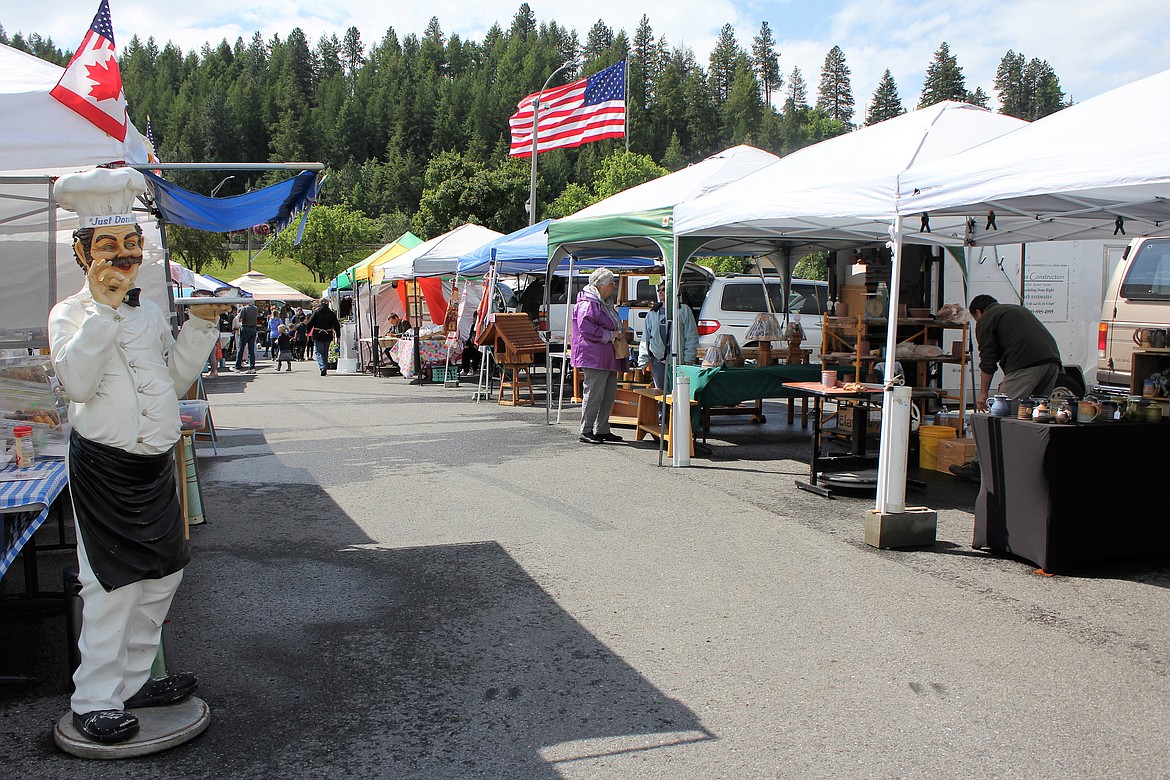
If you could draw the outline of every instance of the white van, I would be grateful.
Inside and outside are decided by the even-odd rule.
[[[1098,363],[1097,382],[1107,390],[1129,391],[1131,384],[1131,356],[1136,346],[1134,332],[1142,328],[1170,329],[1170,238],[1143,238],[1135,238],[1126,250],[1123,260],[1112,276],[1104,298],[1098,334]]]
[[[731,333],[739,344],[744,345],[744,336],[758,314],[767,310],[763,290],[766,285],[772,309],[783,320],[785,315],[800,314],[800,323],[805,333],[803,348],[811,350],[810,362],[818,362],[822,336],[822,326],[828,300],[828,287],[827,282],[792,278],[788,301],[783,300],[782,280],[778,277],[765,277],[763,282],[759,276],[733,274],[716,278],[707,294],[697,321],[699,336],[699,355],[714,344],[720,335]]]
[[[520,310],[529,315],[540,332],[549,325],[554,336],[565,333],[568,301],[575,301],[579,293],[588,283],[588,271],[576,275],[572,281],[571,295],[567,294],[570,282],[566,276],[553,276],[551,296],[551,317],[547,317],[544,307],[544,277],[538,276],[532,279],[520,295]],[[640,337],[646,314],[656,299],[656,290],[649,275],[622,273],[619,277],[624,285],[619,294],[619,308],[628,307],[628,323],[636,336]],[[696,316],[714,276],[710,270],[689,261],[684,267],[680,287],[683,301],[691,306]]]

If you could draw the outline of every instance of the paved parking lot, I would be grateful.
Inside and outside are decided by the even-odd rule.
[[[307,362],[288,374],[222,375],[209,383],[219,451],[201,443],[200,467],[208,523],[191,530],[195,556],[172,611],[177,666],[197,672],[213,718],[209,730],[192,743],[154,757],[121,763],[83,763],[56,751],[50,727],[69,705],[61,616],[2,620],[0,673],[35,673],[38,684],[0,687],[0,766],[21,778],[861,778],[1170,777],[1170,560],[1148,559],[1086,569],[1073,576],[1041,577],[1027,563],[970,549],[974,487],[935,473],[911,500],[940,510],[939,541],[930,549],[879,552],[860,541],[868,497],[825,499],[795,490],[793,480],[807,476],[807,434],[770,406],[767,425],[717,419],[710,456],[688,469],[659,468],[652,444],[588,445],[577,443],[574,408],[560,426],[545,425],[545,409],[475,404],[468,387],[410,386],[401,380],[319,373]],[[66,556],[43,556],[42,572],[51,586]]]

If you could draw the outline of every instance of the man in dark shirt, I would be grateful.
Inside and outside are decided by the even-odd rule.
[[[968,308],[976,322],[976,336],[979,347],[981,378],[977,399],[977,409],[985,408],[997,367],[1003,370],[1004,377],[998,389],[1000,393],[1014,400],[1034,395],[1048,396],[1053,390],[1061,368],[1060,351],[1055,339],[1043,324],[1024,306],[1000,303],[990,295],[975,296]]]
[[[981,378],[977,398],[977,411],[985,410],[997,367],[1003,369],[1004,377],[998,388],[999,393],[1015,400],[1035,395],[1045,397],[1052,393],[1061,368],[1060,351],[1055,339],[1041,322],[1023,306],[1000,303],[990,295],[983,294],[973,298],[968,307],[976,322],[975,332],[979,348]],[[979,462],[974,460],[963,464],[949,466],[949,471],[956,476],[973,481],[980,480]]]
[[[248,352],[248,371],[255,373],[257,330],[260,311],[253,303],[249,303],[241,309],[239,316],[241,324],[240,342],[237,346],[237,354],[235,364],[236,371],[243,371],[243,360],[245,347]]]
[[[321,300],[316,310],[309,319],[307,324],[311,331],[314,347],[321,376],[327,376],[329,347],[335,335],[339,340],[341,336],[341,328],[339,320],[330,307],[326,298]]]

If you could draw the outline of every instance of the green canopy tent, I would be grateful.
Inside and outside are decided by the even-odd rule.
[[[598,257],[662,257],[667,279],[667,300],[672,302],[680,270],[676,266],[673,208],[680,203],[714,191],[778,160],[776,156],[750,146],[740,145],[719,153],[686,168],[621,192],[549,225],[548,249],[549,259],[545,289],[547,306],[553,271],[569,256],[585,261]],[[701,247],[705,255],[724,255],[719,242],[697,240],[680,245],[680,254],[687,259]]]

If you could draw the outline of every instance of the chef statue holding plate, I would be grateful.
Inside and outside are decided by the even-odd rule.
[[[69,484],[75,510],[83,618],[79,644],[81,662],[73,678],[72,725],[85,741],[107,744],[130,740],[140,731],[136,710],[178,703],[193,695],[198,682],[187,672],[152,678],[151,669],[159,649],[162,626],[190,556],[177,489],[174,448],[181,435],[178,401],[197,379],[218,337],[217,316],[229,307],[216,304],[190,306],[191,316],[174,339],[167,318],[155,303],[140,298],[135,284],[143,258],[143,235],[131,210],[134,198],[145,191],[145,178],[135,169],[100,169],[58,178],[53,192],[60,206],[77,213],[81,224],[73,236],[76,259],[86,276],[81,290],[53,307],[48,325],[55,374],[69,395],[72,430],[68,454]]]

